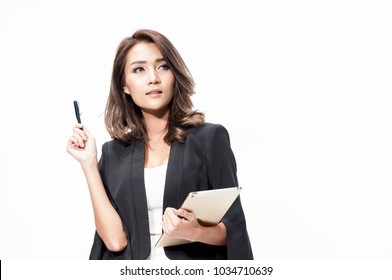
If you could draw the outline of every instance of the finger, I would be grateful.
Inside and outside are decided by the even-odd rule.
[[[84,128],[84,124],[78,123],[74,126],[80,129],[83,129]]]
[[[88,138],[88,136],[84,130],[83,130],[79,127],[75,126],[73,130],[75,134],[76,132],[83,140],[87,140]]]
[[[167,207],[165,210],[165,214],[167,212],[171,212],[177,209],[173,208],[174,207]]]
[[[91,132],[88,130],[86,126],[83,126],[83,131],[86,132],[87,136],[91,135]]]
[[[194,214],[193,213],[181,208],[177,212],[177,216],[181,218],[183,218],[187,220],[193,220],[194,216]]]
[[[166,209],[163,216],[163,220],[166,225],[172,224],[171,215],[172,217],[171,212],[171,211]]]
[[[85,125],[83,128],[83,130],[86,134],[87,139],[91,139],[93,143],[94,141],[95,143],[95,141],[94,137],[90,131],[90,129],[89,131]]]
[[[73,137],[70,137],[67,142],[67,148],[65,149],[69,152],[72,150],[70,149],[77,147],[75,144],[75,143],[72,138]]]
[[[170,220],[173,224],[178,223],[178,222],[180,218],[178,215],[178,210],[174,208],[170,208],[172,209],[168,209],[166,213],[167,214],[167,218],[170,219]]]
[[[74,135],[69,138],[69,142],[70,144],[76,146],[74,147],[83,148],[84,146],[84,141],[77,136],[75,136]]]
[[[175,214],[173,213],[177,210],[176,209],[169,207],[167,207],[164,212],[164,215],[169,216],[171,216]]]
[[[176,209],[168,209],[170,210],[166,210],[164,216],[163,215],[163,220],[165,227],[165,231],[168,232],[173,233],[178,226],[180,220],[175,213],[176,211]]]
[[[69,137],[67,144],[67,146],[73,146],[71,145],[76,146],[74,145],[79,146],[79,142],[78,139],[77,139],[72,135],[73,136]]]
[[[162,228],[164,232],[167,232],[167,228],[166,223],[164,219],[164,217],[161,222]]]
[[[162,222],[162,225],[163,231],[167,233],[167,234],[171,234],[171,230],[173,227],[173,226],[171,222],[170,218],[168,218],[168,215],[164,215]]]
[[[83,135],[79,135],[81,134],[77,132],[74,132],[72,136],[78,140],[80,146],[84,147],[85,145],[85,141],[87,140],[83,139]]]

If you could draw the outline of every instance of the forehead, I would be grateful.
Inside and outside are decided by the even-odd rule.
[[[127,56],[127,61],[128,63],[132,63],[134,61],[145,61],[154,60],[158,58],[162,58],[163,56],[157,45],[153,43],[143,41],[138,43],[129,50]]]

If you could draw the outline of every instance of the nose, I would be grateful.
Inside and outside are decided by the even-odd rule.
[[[160,81],[158,73],[154,70],[152,70],[150,71],[149,80],[149,84],[158,84]]]

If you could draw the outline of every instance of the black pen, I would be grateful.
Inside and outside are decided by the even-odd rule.
[[[80,124],[81,122],[80,114],[81,116],[81,114],[79,106],[79,102],[75,100],[74,103],[75,114],[78,122]]]

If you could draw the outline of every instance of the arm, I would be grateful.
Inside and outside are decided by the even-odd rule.
[[[230,147],[229,137],[225,127],[218,125],[207,126],[201,130],[194,141],[202,143],[205,148],[204,153],[205,156],[204,161],[208,171],[200,176],[208,177],[208,184],[209,188],[233,187],[238,185],[236,174],[236,166],[234,157]],[[192,240],[211,245],[226,245],[228,233],[226,225],[224,221],[214,226],[204,226],[198,223],[193,214],[182,209],[177,210],[172,208],[167,208],[164,214],[162,227],[166,234],[170,236],[188,240]],[[198,154],[203,154],[201,149]],[[204,182],[202,186],[208,186]]]
[[[218,125],[214,127],[213,131],[210,135],[210,140],[206,146],[209,178],[209,182],[213,188],[228,187],[233,187],[238,186],[237,171],[236,161],[230,144],[230,138],[228,132],[223,126]],[[225,215],[222,220],[226,228],[227,255],[228,259],[253,259],[253,254],[247,230],[245,216],[241,204],[240,197],[238,197]]]
[[[115,252],[123,250],[127,244],[127,240],[120,217],[112,205],[107,195],[99,172],[96,148],[95,140],[91,133],[83,125],[79,124],[75,126],[73,135],[69,138],[67,146],[67,151],[80,163],[86,179],[88,186],[92,203],[96,228],[98,233],[108,250]]]

